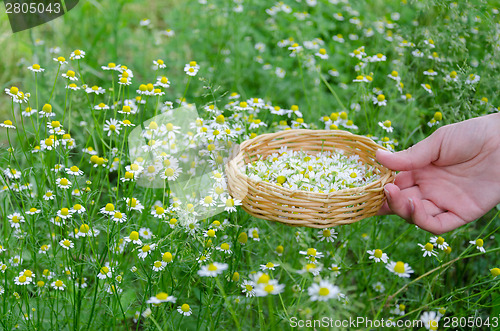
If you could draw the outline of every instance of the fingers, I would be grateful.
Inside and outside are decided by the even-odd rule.
[[[455,229],[468,223],[455,214],[449,211],[440,213],[434,216],[426,212],[424,205],[422,201],[418,199],[409,199],[409,204],[410,208],[411,218],[414,224],[423,229],[434,234],[438,235]]]
[[[387,200],[379,211],[378,215],[396,214],[410,222],[412,218],[411,213],[411,207],[409,203],[409,199],[417,200],[421,201],[427,214],[434,216],[442,213],[445,211],[431,201],[424,198],[418,186],[413,186],[402,190],[397,185],[391,184],[387,184],[384,189]]]
[[[398,173],[395,178],[394,184],[398,186],[401,190],[412,187],[416,184],[414,177],[414,175],[412,171],[404,171]]]
[[[393,153],[382,150],[377,150],[376,157],[378,162],[390,169],[398,171],[406,171],[420,168],[425,166],[438,159],[440,154],[441,143],[443,138],[442,131],[438,130],[430,136],[411,147],[406,150]]]
[[[398,186],[391,184],[387,184],[384,188],[385,193],[387,200],[387,204],[391,211],[396,214],[407,220],[411,219],[410,218],[410,207],[408,203],[408,199],[403,197],[401,191]]]

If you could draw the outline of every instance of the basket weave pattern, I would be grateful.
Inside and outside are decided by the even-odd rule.
[[[371,216],[375,215],[385,201],[385,196],[383,190],[384,184],[393,182],[395,173],[379,164],[375,159],[375,153],[377,149],[386,149],[373,142],[370,138],[339,130],[301,130],[287,130],[275,133],[261,135],[241,143],[239,153],[226,165],[226,172],[228,179],[228,188],[233,197],[242,200],[242,208],[250,214],[258,218],[284,223],[293,226],[302,226],[316,228],[323,228],[352,223]],[[315,154],[322,151],[333,151],[341,149],[348,155],[357,154],[362,162],[375,167],[375,172],[381,177],[367,185],[360,187],[346,189],[328,193],[321,193],[298,190],[292,190],[267,182],[253,180],[239,170],[246,164],[278,151],[282,146],[286,146],[290,150],[303,151],[309,154]]]

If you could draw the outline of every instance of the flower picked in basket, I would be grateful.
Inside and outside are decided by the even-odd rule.
[[[262,219],[277,221],[289,225],[322,228],[351,223],[375,215],[385,201],[383,187],[394,180],[394,173],[380,164],[375,159],[376,149],[385,149],[366,137],[339,130],[287,130],[281,132],[260,135],[241,144],[239,152],[226,166],[229,190],[233,196],[242,201],[242,207],[250,214]]]

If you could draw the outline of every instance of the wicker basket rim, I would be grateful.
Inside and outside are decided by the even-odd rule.
[[[372,189],[371,186],[375,186],[386,177],[391,177],[391,170],[381,165],[382,170],[386,170],[381,177],[374,181],[362,186],[352,188],[348,188],[332,192],[313,192],[302,190],[294,190],[271,183],[267,182],[254,180],[240,171],[239,167],[235,164],[236,160],[242,153],[242,149],[246,147],[252,148],[251,143],[257,143],[253,139],[245,140],[240,146],[240,150],[236,156],[232,160],[228,162],[229,166],[234,167],[239,175],[250,183],[256,186],[258,185],[269,186],[274,189],[278,189],[283,191],[290,195],[299,193],[302,194],[311,194],[311,196],[317,196],[323,198],[327,198],[334,197],[338,195],[347,195],[361,192],[365,192]],[[286,130],[274,133],[269,133],[257,136],[260,137],[275,135],[276,138],[280,137],[280,134],[294,132],[301,134],[316,133],[321,133],[326,132],[331,135],[332,132],[339,131],[354,138],[353,140],[362,140],[376,146],[380,149],[388,151],[388,149],[375,143],[373,140],[368,137],[354,134],[350,132],[342,130],[323,130],[301,129],[293,129],[291,130]]]

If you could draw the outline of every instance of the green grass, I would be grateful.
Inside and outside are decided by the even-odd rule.
[[[498,279],[491,276],[490,269],[498,267],[499,225],[497,209],[478,220],[442,236],[452,248],[450,254],[440,251],[436,258],[423,257],[419,244],[427,243],[432,235],[394,216],[377,216],[349,225],[334,228],[339,237],[332,243],[320,240],[319,230],[292,227],[253,218],[239,207],[237,213],[226,212],[200,221],[197,235],[186,234],[186,220],[173,213],[180,221],[174,229],[148,214],[156,201],[171,203],[170,192],[160,189],[148,189],[119,181],[129,164],[127,130],[110,138],[102,131],[106,119],[126,117],[113,111],[92,111],[99,102],[108,104],[135,97],[140,84],[154,83],[158,74],[167,76],[172,83],[160,99],[150,98],[137,115],[128,117],[137,127],[161,110],[154,101],[173,101],[185,96],[187,102],[196,104],[201,118],[210,124],[215,118],[202,107],[211,103],[223,110],[232,91],[241,94],[240,102],[255,97],[287,110],[297,105],[309,127],[323,129],[322,116],[345,116],[359,127],[354,133],[379,137],[374,140],[396,150],[403,150],[431,134],[437,127],[498,110],[499,33],[494,29],[499,20],[494,1],[472,1],[454,6],[448,1],[354,1],[351,9],[323,0],[311,8],[304,2],[288,1],[294,12],[308,12],[310,17],[302,21],[283,11],[272,17],[264,11],[275,4],[262,0],[244,1],[242,13],[234,12],[234,1],[208,1],[213,7],[193,1],[83,1],[62,18],[36,28],[11,35],[5,13],[0,17],[0,89],[15,87],[31,93],[30,106],[40,108],[50,100],[58,120],[76,141],[77,149],[31,154],[32,148],[48,137],[43,120],[23,118],[4,92],[0,97],[0,121],[13,120],[18,130],[1,130],[0,171],[10,167],[22,171],[20,184],[31,183],[34,196],[9,189],[0,192],[1,245],[7,249],[0,258],[8,267],[0,284],[5,291],[0,298],[0,319],[4,329],[20,328],[89,330],[228,329],[289,329],[292,318],[305,319],[394,318],[417,321],[427,311],[447,310],[439,325],[451,318],[498,317]],[[246,298],[240,284],[269,261],[281,265],[268,274],[286,287],[280,295]],[[121,239],[146,226],[157,236],[146,241],[160,246],[143,262],[131,243],[120,253],[113,250]],[[83,178],[68,178],[83,191],[87,186],[89,191],[78,197],[62,192],[54,182],[63,175],[50,170],[56,164],[77,165],[85,172]],[[145,207],[144,213],[127,212],[128,222],[114,226],[98,210],[112,202],[123,212],[126,197],[137,197]],[[379,248],[388,254],[392,261],[405,261],[416,271],[410,279],[396,277],[381,263],[372,263],[366,251]],[[67,94],[61,74],[70,69],[76,71],[79,81],[109,89],[104,96],[90,97],[80,91]],[[322,278],[338,286],[348,300],[311,301],[307,289]],[[320,37],[330,58],[322,60],[315,56],[316,50],[304,49],[302,55],[292,58],[287,47],[278,46],[279,41],[290,38],[301,45]],[[216,278],[200,277],[197,258],[212,250],[211,261],[227,263],[229,269]],[[279,131],[280,120],[291,126],[298,116],[276,116],[266,110],[254,115],[269,127],[246,132],[258,134]],[[299,252],[313,247],[325,255],[320,261],[323,268],[319,276],[298,273],[308,262]],[[67,253],[58,243],[85,223],[102,232],[96,239],[70,238],[76,246]],[[125,65],[135,73],[129,88],[119,89],[116,76],[100,67],[110,62]],[[48,221],[60,210],[78,203],[88,210],[83,216],[75,216],[62,227]],[[110,162],[119,157],[118,171],[92,167],[90,157],[81,150],[90,146]],[[368,55],[384,54],[388,59],[356,70],[359,60],[348,55],[362,45]],[[14,285],[14,278],[26,268],[36,273],[35,282],[44,279],[44,287]],[[203,234],[214,220],[229,220],[229,224],[210,244]],[[21,228],[29,234],[16,238],[7,217],[16,211],[27,218]],[[145,301],[163,291],[178,298],[176,304],[164,303],[157,309]],[[116,278],[98,281],[96,276],[105,262],[116,262],[113,277],[122,276],[121,285]],[[55,291],[41,274],[47,268],[66,284],[66,291]],[[175,258],[163,272],[156,273],[150,268],[168,250]],[[259,228],[260,241],[249,240],[244,246],[238,239],[251,228]],[[384,108],[373,105],[374,88],[380,88],[388,102]],[[197,61],[201,71],[191,79],[182,70],[191,61]],[[62,68],[54,85],[58,64],[51,59],[62,54],[70,63]],[[87,52],[83,61],[69,61],[69,54],[77,48]],[[151,307],[152,316],[133,323],[134,313]],[[190,304],[194,315],[182,317],[176,308],[184,303]],[[230,256],[212,248],[229,241],[233,252]],[[38,62],[46,71],[36,77],[26,67]],[[481,254],[469,241],[484,238],[486,253]],[[395,70],[404,84],[403,93],[388,75]],[[163,59],[168,67],[157,72],[152,68],[152,60]],[[89,287],[79,292],[74,281],[85,276]],[[455,70],[460,81],[448,84],[442,79]],[[358,75],[372,75],[372,83],[353,83]],[[388,134],[377,123],[391,120],[394,131]],[[124,291],[118,294],[107,294],[105,284],[118,286]],[[363,25],[359,28],[348,21],[356,10]],[[482,77],[477,85],[464,83],[471,73]],[[432,128],[427,124],[439,111],[444,118]],[[44,212],[35,217],[24,214],[34,205]],[[50,188],[57,198],[49,203],[41,197]],[[393,310],[398,303],[406,305],[405,313],[397,317]],[[42,244],[52,244],[47,256],[37,252]],[[25,259],[18,267],[8,260],[19,254]],[[401,15],[394,27],[388,26],[393,11]],[[235,124],[231,108],[223,112],[228,123]],[[251,120],[244,110],[242,125],[248,129]],[[152,20],[149,28],[139,26],[143,17]],[[175,31],[174,38],[161,35],[167,28]],[[273,72],[279,67],[287,72],[283,79]],[[338,33],[345,37],[344,44],[331,39]],[[328,269],[333,263],[341,267],[338,275]],[[423,73],[431,68],[438,73],[433,79]],[[435,50],[443,61],[426,58]],[[425,53],[424,59],[411,54],[416,48]],[[336,12],[344,13],[344,22],[332,18]],[[435,42],[434,50],[423,42],[431,37]],[[427,83],[432,86],[432,96],[420,86]],[[258,42],[266,45],[262,54],[254,47]],[[282,257],[274,251],[279,244],[285,248]],[[16,184],[2,173],[2,183]],[[64,272],[68,266],[76,273],[72,278]],[[415,43],[415,47],[402,47],[403,40]],[[412,94],[412,102],[400,99],[406,93]],[[54,46],[62,48],[56,55],[49,52]],[[349,40],[349,34],[358,34],[359,40]],[[385,289],[379,293],[375,286],[380,282]],[[338,70],[338,77],[328,74],[330,69]],[[239,144],[246,138],[241,136],[232,140]],[[9,143],[16,148],[12,154],[7,150]],[[229,281],[238,271],[240,280]],[[376,22],[386,26],[379,33]],[[386,40],[389,30],[395,40]],[[30,310],[30,320],[21,319]],[[453,329],[471,329],[450,324]],[[307,65],[312,57],[316,65]]]

